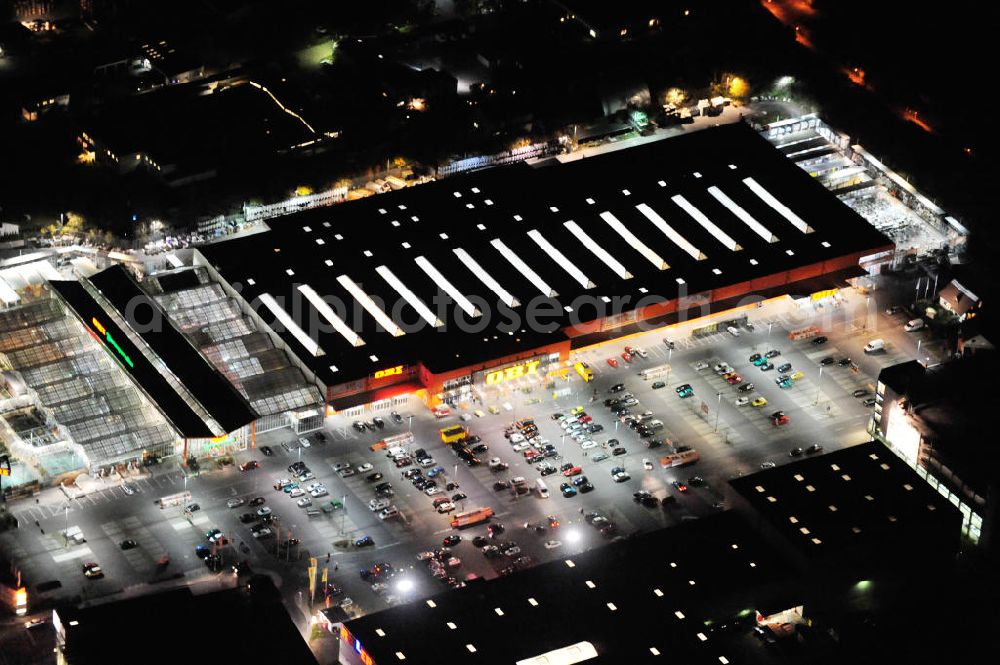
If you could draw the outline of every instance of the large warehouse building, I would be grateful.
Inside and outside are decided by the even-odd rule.
[[[860,261],[891,248],[892,243],[744,124],[716,128],[572,163],[543,167],[523,165],[482,171],[331,208],[308,211],[274,220],[268,232],[199,248],[194,260],[262,328],[273,330],[306,377],[321,389],[328,404],[340,411],[366,404],[384,405],[400,394],[420,393],[429,405],[472,399],[489,384],[511,377],[565,372],[570,350],[649,328],[731,310],[761,298],[822,292],[861,274]]]
[[[4,370],[3,431],[15,458],[53,461],[61,453],[60,469],[97,468],[169,456],[202,457],[252,446],[258,433],[286,427],[302,433],[321,427],[325,415],[386,408],[416,396],[429,406],[486,401],[494,392],[527,382],[548,382],[574,371],[570,353],[644,330],[692,320],[723,326],[742,318],[763,299],[827,293],[864,272],[860,265],[891,250],[893,243],[744,124],[715,128],[575,162],[509,166],[476,172],[333,207],[305,211],[272,220],[268,231],[195,248],[148,275],[120,266],[32,278],[21,265],[7,290],[0,318],[0,368]]]

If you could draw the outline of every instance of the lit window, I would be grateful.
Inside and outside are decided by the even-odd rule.
[[[696,634],[696,635],[700,641],[707,641],[707,636],[703,633],[700,632]]]
[[[485,199],[484,201],[485,205],[490,206],[494,205],[493,204],[493,201],[490,199]]]
[[[461,192],[457,191],[456,190],[453,194],[455,198],[461,198],[462,195]]]
[[[759,262],[755,259],[750,259],[750,264],[755,266],[758,265]]]
[[[516,221],[522,221],[522,217],[518,214],[514,214],[516,215],[513,215],[513,219]]]
[[[325,244],[325,240],[321,238],[316,238],[315,241],[317,245],[321,245],[321,246]]]
[[[416,222],[420,221],[419,220],[419,217],[415,215],[413,216],[411,216],[411,221]]]
[[[329,368],[331,372],[335,373],[339,371],[338,367],[335,365],[330,365]]]
[[[596,586],[592,581],[588,580],[585,583],[588,588],[592,589],[596,588]]]
[[[810,534],[810,530],[806,527],[802,527],[798,530],[804,535],[808,535]]]
[[[729,164],[728,167],[730,170],[734,170],[737,168],[736,165],[732,164]]]
[[[666,187],[667,185],[667,183],[663,180],[659,180],[657,184],[661,187]]]
[[[815,491],[815,487],[810,484],[811,485],[806,485],[806,488],[808,492],[813,492]]]
[[[648,289],[644,287],[640,287],[639,290],[640,292],[644,294],[648,293]]]
[[[254,279],[250,278],[249,278],[246,280],[248,284],[252,286],[256,283]]]
[[[533,598],[528,598],[528,601],[531,606],[538,606],[538,602]]]
[[[764,493],[766,491],[764,487],[759,485],[757,485],[756,487],[755,485],[755,490],[760,493]]]
[[[399,210],[406,210],[406,206],[404,204],[400,204],[397,206]]]
[[[831,512],[837,512],[838,508],[834,505],[829,505],[828,508]]]
[[[722,665],[728,665],[729,661],[728,660],[725,656],[721,656],[720,655],[719,660]]]
[[[381,214],[387,214],[387,211],[383,208],[379,208],[378,211]]]
[[[717,268],[713,268],[712,270],[713,274],[717,275],[721,275],[722,273],[722,271],[721,270]]]
[[[679,610],[674,613],[676,617],[676,618],[681,620],[685,619],[685,615],[680,611]]]
[[[378,357],[374,355],[370,355],[370,359],[372,362],[376,362],[378,361]]]
[[[466,644],[466,649],[471,653],[475,653],[476,649],[474,645],[470,644]]]
[[[695,580],[689,580],[688,582],[690,586],[692,586],[696,585],[696,584]]]
[[[835,464],[831,464],[831,469],[835,471],[839,471],[840,469],[839,465]]]
[[[772,496],[768,496],[767,498],[768,502],[774,503],[778,500],[776,498]]]
[[[662,591],[658,588],[655,588],[654,590],[654,594],[658,597],[662,597],[664,595]]]
[[[585,200],[588,205],[592,205],[595,204],[595,200],[592,198],[587,197]]]
[[[375,632],[380,637],[384,637],[385,635],[385,631],[380,628],[377,628]]]
[[[571,568],[575,567],[575,563],[571,560],[567,559],[565,562],[567,566],[567,567]]]
[[[818,545],[822,543],[822,542],[820,539],[816,538],[812,538],[812,543]]]
[[[682,278],[676,278],[676,282],[678,285],[682,285],[686,284],[686,281]]]
[[[616,611],[617,609],[616,605],[614,603],[610,602],[606,604],[606,605],[610,611]]]
[[[333,265],[333,261],[330,259],[326,259],[324,262],[328,267]]]
[[[373,253],[369,250],[364,250],[363,254],[365,255],[363,256],[369,257],[369,258],[373,256]]]
[[[601,296],[601,300],[606,303],[610,303],[611,301],[611,299],[607,296]]]
[[[703,176],[699,173],[701,172],[693,172],[692,176],[693,175],[696,178],[700,178]]]
[[[477,224],[477,229],[482,231],[486,229],[485,225],[481,224]]]
[[[475,206],[472,202],[466,204],[467,209],[474,209],[475,207]]]
[[[624,189],[623,188],[622,193],[624,196],[628,196],[630,195],[630,191],[628,189]]]
[[[790,249],[787,249],[785,253],[789,256],[794,256],[794,251]]]
[[[307,226],[303,226],[303,231],[304,231],[308,233],[312,231],[311,227]]]
[[[391,225],[394,227],[398,227],[400,226],[400,222],[396,220],[392,220]]]
[[[442,240],[446,240],[448,239],[448,235],[446,233],[443,233],[439,234],[439,236]]]
[[[343,236],[339,233],[334,236],[336,240],[342,240],[343,238]]]
[[[655,647],[650,647],[650,651],[652,655],[656,656],[660,655],[660,651]]]
[[[395,652],[396,657],[401,661],[406,659],[404,654],[403,653],[403,652],[399,651]]]
[[[844,474],[841,476],[844,481],[850,481],[851,479],[850,475],[846,474]]]
[[[499,616],[504,616],[504,613],[502,609],[498,607],[493,611]]]
[[[799,522],[798,521],[797,517],[793,516],[789,516],[789,522],[793,524],[797,524]]]
[[[554,213],[560,212],[558,208],[554,206],[550,206],[549,210]]]
[[[294,276],[295,272],[290,268],[285,271],[288,276]]]
[[[472,187],[471,190],[471,192],[476,194],[480,193],[480,191],[478,187]]]
[[[432,600],[427,600],[426,602],[427,606],[431,608],[435,608],[436,607],[436,603]]]
[[[450,621],[446,622],[446,625],[449,629],[454,630],[457,628],[456,624]]]
[[[828,248],[831,246],[829,242],[825,241],[824,240],[821,244],[823,247]]]
[[[404,249],[408,249],[411,248],[411,244],[409,242],[405,241],[401,243],[401,245]]]
[[[670,564],[669,564],[671,568],[676,568],[677,566],[678,565],[674,562],[670,562]]]

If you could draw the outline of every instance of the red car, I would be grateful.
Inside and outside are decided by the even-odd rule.
[[[240,466],[241,471],[246,471],[256,469],[260,467],[259,463],[255,460],[250,460]]]
[[[773,414],[771,418],[773,426],[779,426],[787,424],[790,420],[789,416],[780,411]]]
[[[577,421],[583,424],[589,423],[593,421],[592,417],[586,414],[582,414],[577,417]]]
[[[618,363],[617,359],[612,357],[607,359],[607,363],[612,367],[616,368],[618,367]]]
[[[633,357],[632,356],[628,351],[626,351],[621,354],[621,358],[627,363],[633,362],[632,361]]]
[[[731,385],[735,385],[742,382],[743,380],[739,374],[734,373],[726,378],[727,382]]]
[[[634,355],[633,348],[634,347],[629,346],[625,346],[624,349],[625,353],[632,355]]]
[[[523,452],[524,459],[528,460],[533,459],[540,455],[539,451],[534,449],[528,449]]]
[[[569,477],[581,474],[583,470],[580,466],[575,466],[563,472],[564,477]]]

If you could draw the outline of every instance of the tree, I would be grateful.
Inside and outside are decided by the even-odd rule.
[[[746,80],[738,76],[734,76],[729,80],[728,95],[731,99],[741,100],[747,97],[749,90],[749,85]]]
[[[681,88],[673,87],[666,91],[665,96],[665,103],[679,107],[683,104],[687,97],[687,95]]]

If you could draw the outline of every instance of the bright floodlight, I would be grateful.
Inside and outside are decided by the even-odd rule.
[[[412,591],[414,587],[414,583],[411,579],[407,578],[403,578],[397,582],[396,587],[399,592],[406,593]]]
[[[582,535],[579,530],[573,529],[566,532],[566,538],[568,542],[572,543],[576,543],[580,541],[582,537]]]

